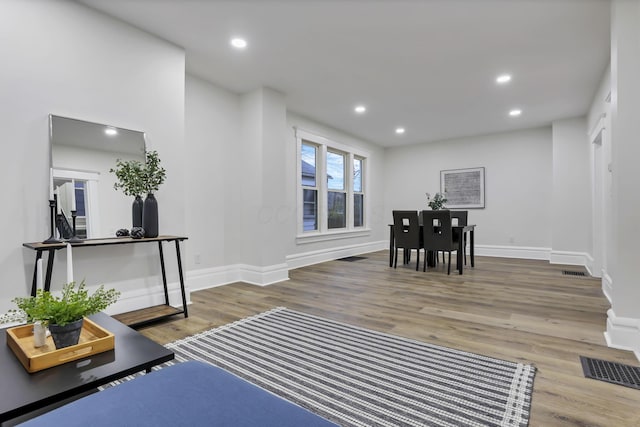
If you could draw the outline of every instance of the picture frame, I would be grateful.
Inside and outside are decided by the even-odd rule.
[[[446,208],[451,209],[465,208],[472,209],[480,209],[485,208],[485,167],[476,167],[474,168],[443,170],[440,171],[440,191],[446,195]]]

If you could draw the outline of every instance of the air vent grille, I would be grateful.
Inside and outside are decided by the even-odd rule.
[[[582,271],[575,271],[567,270],[563,270],[563,275],[575,276],[582,277],[586,277],[586,273]]]
[[[628,365],[580,356],[581,361],[585,377],[625,386],[636,389],[640,389],[640,367],[636,367]]]

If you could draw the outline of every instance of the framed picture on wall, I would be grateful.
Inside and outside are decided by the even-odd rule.
[[[485,167],[474,168],[449,170],[444,170],[440,172],[440,191],[446,193],[446,208],[454,209],[463,208],[485,208]]]

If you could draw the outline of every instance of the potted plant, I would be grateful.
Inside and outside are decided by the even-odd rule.
[[[115,168],[110,169],[110,173],[115,173],[118,180],[114,185],[115,190],[122,190],[125,195],[131,195],[135,197],[133,208],[133,228],[143,227],[145,237],[156,237],[158,234],[158,212],[157,201],[154,194],[164,182],[166,176],[166,172],[164,168],[160,166],[161,161],[157,151],[145,151],[145,163],[136,160],[122,161],[118,159]],[[141,194],[146,194],[146,200],[142,201]]]
[[[125,195],[134,197],[132,209],[132,227],[142,227],[143,202],[142,197],[146,189],[144,182],[144,176],[143,172],[144,166],[139,160],[133,160],[123,161],[117,158],[115,168],[111,168],[110,172],[115,174],[118,181],[114,185],[114,189],[121,190]]]
[[[147,194],[144,202],[142,224],[145,237],[158,237],[158,208],[157,201],[154,194],[158,189],[160,185],[164,183],[166,172],[164,168],[160,166],[161,161],[159,158],[157,151],[148,151],[146,154],[146,162],[142,172],[144,189]]]
[[[35,296],[19,297],[12,300],[17,306],[19,310],[12,310],[0,319],[4,322],[10,321],[25,320],[29,323],[39,322],[49,328],[56,348],[64,348],[78,343],[83,323],[84,317],[101,311],[118,300],[120,293],[114,289],[106,290],[102,284],[93,294],[89,294],[85,287],[85,283],[83,280],[77,288],[75,282],[67,283],[63,287],[61,296],[55,296],[49,291],[38,289]]]
[[[428,202],[428,206],[433,210],[439,210],[444,208],[445,206],[444,205],[447,201],[446,196],[445,198],[445,193],[435,193],[432,200],[429,193],[425,193],[427,197]]]

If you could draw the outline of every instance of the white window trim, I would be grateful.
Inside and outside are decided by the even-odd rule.
[[[296,186],[297,200],[297,228],[296,243],[310,243],[331,240],[366,236],[370,235],[371,230],[368,225],[369,211],[369,197],[367,196],[369,175],[368,165],[370,153],[359,149],[336,142],[330,139],[302,129],[294,127],[295,136],[297,145],[297,160],[296,164],[297,176]],[[326,154],[328,148],[344,153],[347,164],[345,170],[345,176],[349,178],[347,187],[345,191],[347,195],[347,227],[343,229],[328,229],[327,222],[327,183],[318,177],[326,177]],[[304,140],[318,145],[318,153],[316,161],[316,167],[318,171],[316,181],[316,187],[318,191],[318,230],[303,232],[303,208],[301,158],[301,147]],[[354,194],[352,180],[354,156],[362,159],[362,166],[364,178],[362,183],[364,198],[364,210],[363,227],[353,227],[354,214],[353,203]]]

